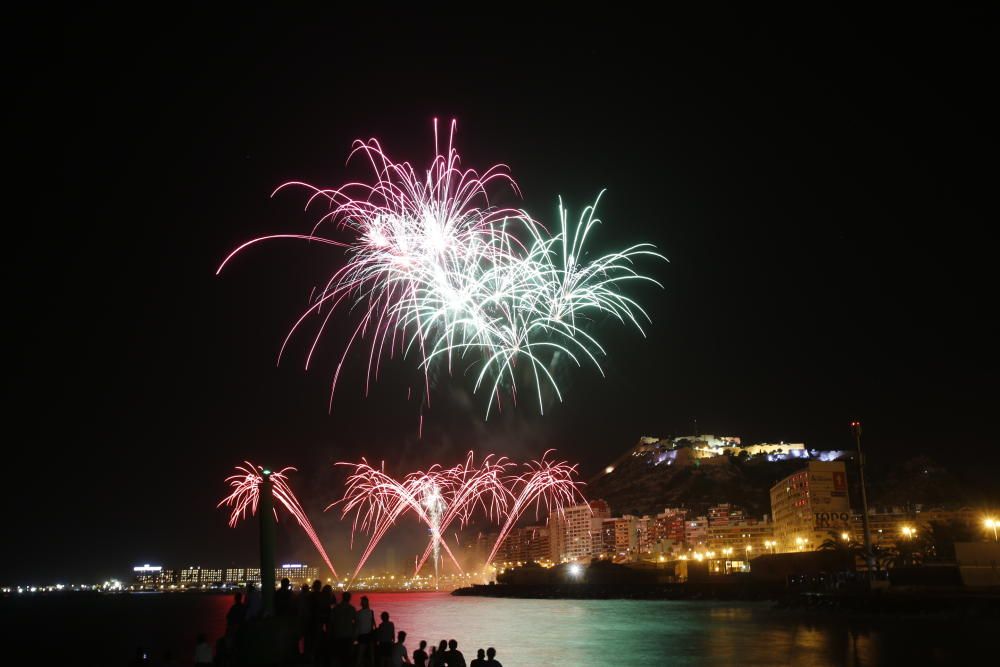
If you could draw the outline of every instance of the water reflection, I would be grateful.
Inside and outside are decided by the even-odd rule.
[[[441,639],[456,638],[468,658],[480,647],[495,646],[506,667],[572,665],[576,667],[619,665],[767,665],[842,666],[957,664],[991,654],[991,629],[987,622],[927,617],[908,618],[850,617],[833,613],[774,610],[769,603],[745,603],[609,600],[518,600],[454,597],[439,593],[401,594],[370,594],[376,613],[389,610],[398,630],[407,630],[412,650],[422,638],[435,645]],[[0,601],[0,623],[16,636],[46,633],[47,622],[65,618],[58,626],[67,630],[66,644],[76,647],[86,663],[125,664],[138,645],[148,646],[158,654],[167,649],[181,657],[192,655],[195,634],[205,632],[212,638],[222,633],[229,597],[189,594],[174,594]]]

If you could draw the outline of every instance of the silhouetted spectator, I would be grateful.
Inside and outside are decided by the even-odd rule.
[[[429,667],[445,667],[445,654],[447,651],[447,640],[441,640],[435,650],[432,646],[432,650],[429,662]]]
[[[487,660],[485,664],[489,667],[502,667],[501,663],[495,659],[496,653],[496,648],[490,647],[486,650]]]
[[[194,663],[196,667],[205,667],[213,664],[214,658],[212,648],[208,642],[205,634],[198,634],[194,654]]]
[[[447,667],[467,667],[463,654],[457,649],[458,643],[454,638],[448,641],[448,649],[444,654],[443,660]]]
[[[280,586],[275,593],[274,598],[274,608],[276,616],[289,616],[292,612],[292,591],[289,578],[281,578]]]
[[[427,642],[424,640],[419,641],[419,647],[413,653],[413,664],[417,667],[427,667],[428,655],[426,651]]]
[[[409,665],[412,664],[404,643],[407,635],[405,631],[399,631],[396,643],[391,646],[391,656],[390,663],[391,667],[401,667],[405,664]]]
[[[247,607],[243,601],[244,595],[240,592],[236,592],[233,597],[234,601],[226,615],[226,636],[230,638],[234,637],[236,633],[246,620],[247,612]]]
[[[374,612],[369,606],[369,600],[366,595],[361,597],[361,608],[358,610],[356,618],[356,625],[358,644],[358,657],[357,664],[360,665],[364,662],[369,665],[374,665],[374,637],[375,623]]]
[[[485,655],[485,650],[481,648],[477,650],[477,657],[470,662],[469,667],[482,667],[486,664]]]
[[[247,583],[246,606],[245,620],[257,619],[261,615],[262,609],[262,602],[260,592],[257,588],[254,583]]]
[[[331,651],[334,664],[340,666],[348,666],[356,633],[357,613],[351,602],[351,592],[344,592],[339,603],[332,609],[331,614],[330,632],[332,640],[332,646]]]
[[[319,593],[317,610],[319,629],[319,634],[316,663],[325,665],[330,662],[332,639],[331,626],[331,610],[336,601],[332,586],[326,584]]]
[[[381,621],[376,632],[377,652],[379,667],[388,667],[392,657],[392,649],[394,640],[396,635],[394,625],[390,620],[390,616],[388,612],[384,611],[380,614]]]

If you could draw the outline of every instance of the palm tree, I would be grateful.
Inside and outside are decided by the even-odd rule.
[[[817,549],[823,551],[835,551],[845,553],[857,553],[863,550],[862,546],[849,537],[845,540],[842,533],[838,533],[835,531],[829,531],[829,537],[824,540]]]

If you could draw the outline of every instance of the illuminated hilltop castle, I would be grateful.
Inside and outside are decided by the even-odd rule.
[[[707,435],[664,437],[641,436],[638,443],[611,465],[605,469],[603,473],[610,473],[625,460],[632,457],[645,459],[653,464],[682,465],[696,461],[703,463],[722,462],[725,457],[758,458],[769,461],[806,460],[831,461],[851,457],[847,451],[807,449],[804,443],[763,443],[742,445],[740,437]]]

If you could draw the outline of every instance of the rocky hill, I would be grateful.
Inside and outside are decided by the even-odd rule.
[[[804,462],[799,460],[770,462],[765,459],[743,459],[726,455],[704,459],[693,459],[683,451],[671,465],[655,465],[646,457],[627,457],[619,461],[614,470],[591,481],[584,491],[589,499],[604,499],[609,503],[613,515],[632,514],[640,515],[661,513],[665,507],[687,507],[699,513],[718,503],[733,503],[746,509],[751,516],[770,514],[769,488],[776,482],[804,466]]]
[[[654,515],[669,507],[686,507],[701,515],[711,506],[721,503],[732,503],[745,509],[750,516],[759,517],[770,512],[769,490],[774,483],[806,466],[805,460],[770,461],[761,457],[749,458],[725,455],[697,460],[689,450],[679,450],[676,459],[670,464],[655,465],[648,456],[624,456],[615,463],[613,471],[591,480],[585,488],[587,499],[604,499],[609,503],[613,517],[627,514]],[[977,505],[998,501],[996,495],[975,484],[965,483],[927,457],[917,457],[901,463],[869,466],[868,483],[870,503],[874,506],[904,507],[919,504],[931,507]],[[856,467],[853,460],[846,460],[852,507],[860,507]]]

